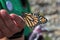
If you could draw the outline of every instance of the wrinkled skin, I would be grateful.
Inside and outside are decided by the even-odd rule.
[[[14,34],[21,31],[24,27],[25,25],[25,23],[22,17],[20,17],[15,14],[11,14],[9,15],[6,10],[0,10],[0,40],[5,37],[10,37]]]

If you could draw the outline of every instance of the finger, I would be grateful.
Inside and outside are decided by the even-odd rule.
[[[0,29],[3,33],[3,34],[7,36],[13,34],[11,32],[6,26],[1,18],[1,16],[0,17]],[[1,14],[1,10],[0,13]]]
[[[13,34],[6,26],[1,18],[1,16],[0,17],[0,29],[3,33],[5,36],[13,36],[10,34]],[[1,14],[1,10],[0,13]]]
[[[11,31],[11,32],[15,33],[19,31],[19,30],[16,26],[15,24],[11,19],[9,15],[5,10],[1,10],[1,14],[0,14],[5,23],[5,24]]]
[[[25,23],[22,17],[20,17],[14,14],[9,15],[11,16],[14,21],[15,21],[17,25],[20,29],[21,30],[24,28],[25,24]]]

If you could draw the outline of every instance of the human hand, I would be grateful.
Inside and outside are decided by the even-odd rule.
[[[15,14],[11,14],[9,15],[6,10],[0,10],[0,38],[6,37],[10,37],[14,34],[21,31],[23,29],[25,25],[25,23],[22,17],[20,17]]]

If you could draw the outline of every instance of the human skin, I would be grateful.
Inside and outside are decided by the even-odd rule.
[[[0,40],[10,40],[6,37],[10,37],[14,34],[21,31],[23,28],[24,30],[25,23],[22,17],[19,17],[19,16],[15,14],[11,14],[9,15],[6,10],[0,10]],[[21,38],[17,39],[18,40],[19,40],[24,37],[23,35]]]

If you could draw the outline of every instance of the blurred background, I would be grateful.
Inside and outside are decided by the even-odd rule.
[[[43,36],[46,38],[48,39],[46,40],[60,40],[60,0],[29,0],[31,10],[33,14],[38,13],[41,15],[45,16],[46,17],[48,21],[44,26],[49,32],[43,33]],[[48,38],[46,37],[48,36]],[[47,33],[47,36],[46,35]],[[50,39],[50,38],[51,38],[52,39]]]

